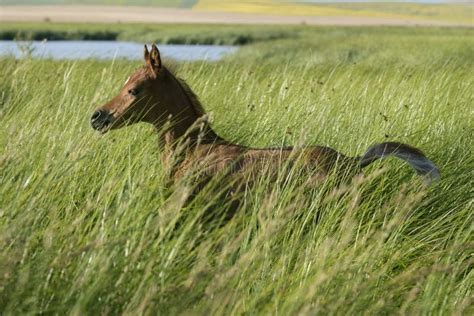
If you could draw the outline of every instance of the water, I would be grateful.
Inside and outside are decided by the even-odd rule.
[[[46,59],[44,58],[73,60],[90,58],[101,59],[108,59],[123,58],[133,60],[143,59],[143,44],[131,42],[111,41],[47,41],[43,42],[37,41],[25,42],[17,41],[0,41],[0,56],[5,55],[15,56],[17,58],[30,54],[33,58]],[[235,52],[237,48],[232,46],[192,45],[159,45],[160,52],[162,56],[178,60],[194,61],[199,60],[216,61],[231,53]]]

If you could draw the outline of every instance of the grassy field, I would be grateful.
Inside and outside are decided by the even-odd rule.
[[[301,1],[269,0],[200,0],[193,6],[193,10],[240,12],[285,15],[320,16],[356,16],[389,18],[420,19],[448,21],[453,21],[473,24],[474,8],[473,4],[459,3],[412,3],[392,1],[385,3],[381,1],[377,3],[366,2],[352,3],[348,1],[345,3],[341,3],[326,1],[329,3],[305,3]]]
[[[171,27],[164,25],[140,24],[126,24],[114,25],[113,29],[104,30],[104,25],[94,24],[68,23],[0,23],[0,40],[115,40],[141,42],[154,42],[160,44],[202,44],[225,45],[242,45],[285,38],[294,38],[300,36],[300,32],[305,32],[305,28],[290,26],[262,26],[257,28],[243,25],[222,25],[218,27],[210,25],[175,25]]]
[[[470,3],[455,3],[447,1],[443,3],[409,3],[402,1],[381,1],[377,3],[366,2],[352,3],[332,3],[328,1],[324,3],[307,3],[310,1],[267,0],[150,0],[32,0],[1,0],[3,5],[18,5],[59,4],[57,5],[75,4],[136,5],[140,6],[145,5],[163,7],[186,8],[199,11],[212,11],[267,14],[280,15],[313,16],[336,16],[389,18],[415,20],[435,20],[470,24],[474,24],[474,6]]]
[[[96,4],[107,5],[147,5],[165,7],[174,7],[189,8],[196,4],[198,0],[2,0],[1,4],[16,5],[53,5],[76,4],[87,5],[91,4],[98,5]]]
[[[439,165],[443,179],[426,189],[408,166],[393,158],[375,164],[347,187],[331,177],[312,190],[302,185],[298,170],[281,174],[277,181],[270,183],[264,172],[256,185],[245,192],[242,207],[232,220],[223,223],[220,219],[227,202],[213,198],[224,182],[211,183],[190,205],[182,206],[190,184],[166,185],[166,166],[161,163],[154,128],[140,124],[100,136],[88,126],[92,110],[115,95],[127,77],[141,63],[122,61],[84,61],[76,62],[0,59],[0,276],[0,314],[116,314],[120,313],[185,314],[393,314],[472,314],[473,262],[473,114],[474,69],[472,29],[368,28],[299,28],[297,37],[256,43],[242,47],[237,54],[217,63],[182,63],[176,72],[189,83],[209,111],[216,131],[229,140],[254,146],[274,146],[305,143],[327,145],[353,156],[362,154],[370,144],[394,139],[420,147]],[[201,219],[209,208],[216,214],[211,221]]]

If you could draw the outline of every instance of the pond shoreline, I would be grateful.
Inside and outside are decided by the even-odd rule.
[[[0,41],[0,57],[5,56],[12,56],[16,58],[29,57],[37,59],[72,60],[91,59],[100,59],[105,60],[118,59],[139,60],[143,58],[143,44],[134,42],[116,41],[111,42],[101,41],[34,41],[30,42],[26,41]],[[189,45],[161,45],[160,48],[162,55],[168,58],[181,61],[217,61],[238,50],[235,46],[190,45]]]
[[[255,43],[288,38],[297,38],[302,26],[240,26],[222,25],[217,28],[213,25],[167,24],[141,24],[125,23],[115,24],[112,28],[109,24],[97,23],[91,23],[33,22],[1,22],[0,27],[0,40],[49,41],[79,41],[83,40],[98,41],[122,41],[143,42],[173,45],[224,45],[241,46]]]

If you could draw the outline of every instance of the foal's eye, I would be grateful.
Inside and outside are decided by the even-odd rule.
[[[139,92],[138,89],[130,89],[128,92],[129,94],[134,96],[138,95]]]

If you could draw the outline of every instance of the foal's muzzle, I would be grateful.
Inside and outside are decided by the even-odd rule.
[[[103,110],[99,110],[95,112],[94,112],[91,118],[91,125],[93,129],[103,132],[106,131],[112,122],[112,117],[107,111]]]

